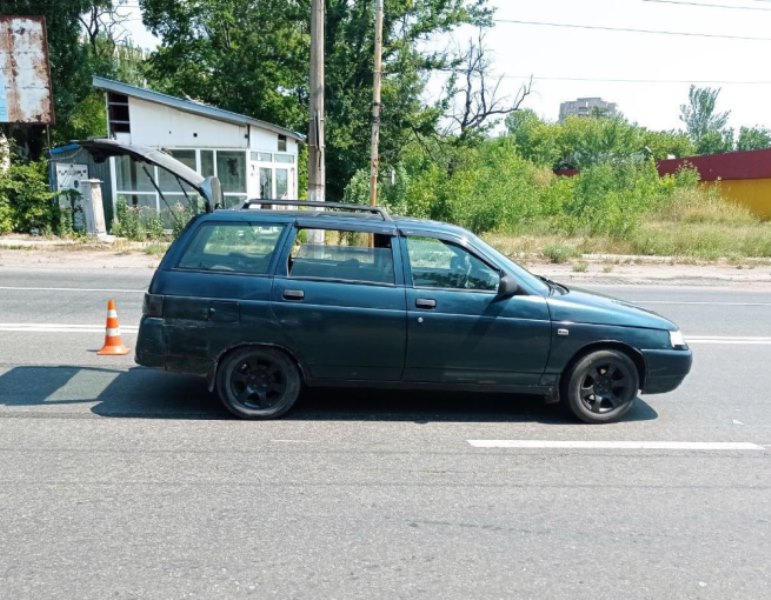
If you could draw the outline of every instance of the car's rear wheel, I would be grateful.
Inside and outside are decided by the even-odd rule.
[[[299,371],[293,360],[283,352],[274,349],[253,347],[238,350],[225,357],[217,372],[217,388],[218,394],[225,407],[236,416],[246,419],[271,419],[279,417],[292,408],[301,390],[301,379]]]
[[[567,374],[564,380],[563,395],[571,412],[579,419],[588,423],[607,423],[619,420],[631,409],[639,389],[639,375],[635,364],[628,355],[618,350],[607,349],[592,352],[578,360]]]

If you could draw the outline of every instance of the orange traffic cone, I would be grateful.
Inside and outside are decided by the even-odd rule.
[[[129,353],[130,349],[124,345],[121,337],[119,321],[116,309],[115,300],[111,299],[108,302],[108,311],[106,325],[106,332],[104,346],[96,353],[99,355],[125,355]]]

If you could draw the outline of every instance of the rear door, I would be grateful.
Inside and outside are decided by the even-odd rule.
[[[406,381],[462,384],[528,386],[537,385],[545,367],[550,347],[551,328],[548,308],[544,297],[539,295],[517,295],[506,299],[497,295],[502,270],[455,238],[415,233],[401,238],[405,265],[408,337],[404,377]]]
[[[395,251],[395,229],[386,225],[326,226],[320,228],[316,222],[298,223],[287,239],[286,247],[277,270],[272,295],[272,303],[277,319],[289,341],[315,380],[376,381],[396,381],[401,378],[406,340],[405,309],[405,295],[400,257]]]
[[[228,348],[249,342],[277,343],[281,336],[270,307],[273,268],[277,259],[275,249],[281,246],[288,229],[288,222],[231,221],[208,220],[190,231],[184,244],[169,258],[171,264],[154,279],[152,292],[163,296],[163,314],[169,367],[189,371],[197,364],[207,370],[218,355]]]

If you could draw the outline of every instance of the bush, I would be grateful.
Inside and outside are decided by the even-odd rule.
[[[54,201],[56,194],[50,192],[47,174],[47,165],[45,160],[26,163],[14,162],[6,173],[0,174],[0,233],[11,231],[26,232],[37,230],[42,233],[51,233],[59,221],[59,207]]]
[[[153,208],[129,206],[124,199],[119,199],[116,204],[116,211],[112,229],[113,234],[136,241],[157,240],[166,238],[166,226],[162,217]],[[172,229],[179,233],[187,222]],[[179,215],[185,212],[180,210]]]

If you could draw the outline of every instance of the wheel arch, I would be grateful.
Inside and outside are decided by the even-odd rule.
[[[246,342],[230,346],[221,351],[214,360],[211,370],[207,377],[207,385],[210,392],[214,391],[216,385],[217,375],[222,364],[227,357],[235,352],[248,348],[264,348],[277,350],[288,356],[297,367],[304,385],[309,383],[308,370],[298,356],[286,347],[278,344],[254,342]]]
[[[595,351],[602,350],[617,350],[622,352],[628,356],[634,363],[638,373],[639,381],[639,390],[644,388],[646,373],[646,367],[644,358],[641,352],[635,348],[622,342],[609,340],[603,341],[593,342],[582,347],[575,353],[562,370],[559,381],[559,389],[561,394],[566,382],[566,378],[576,363],[584,357]]]

